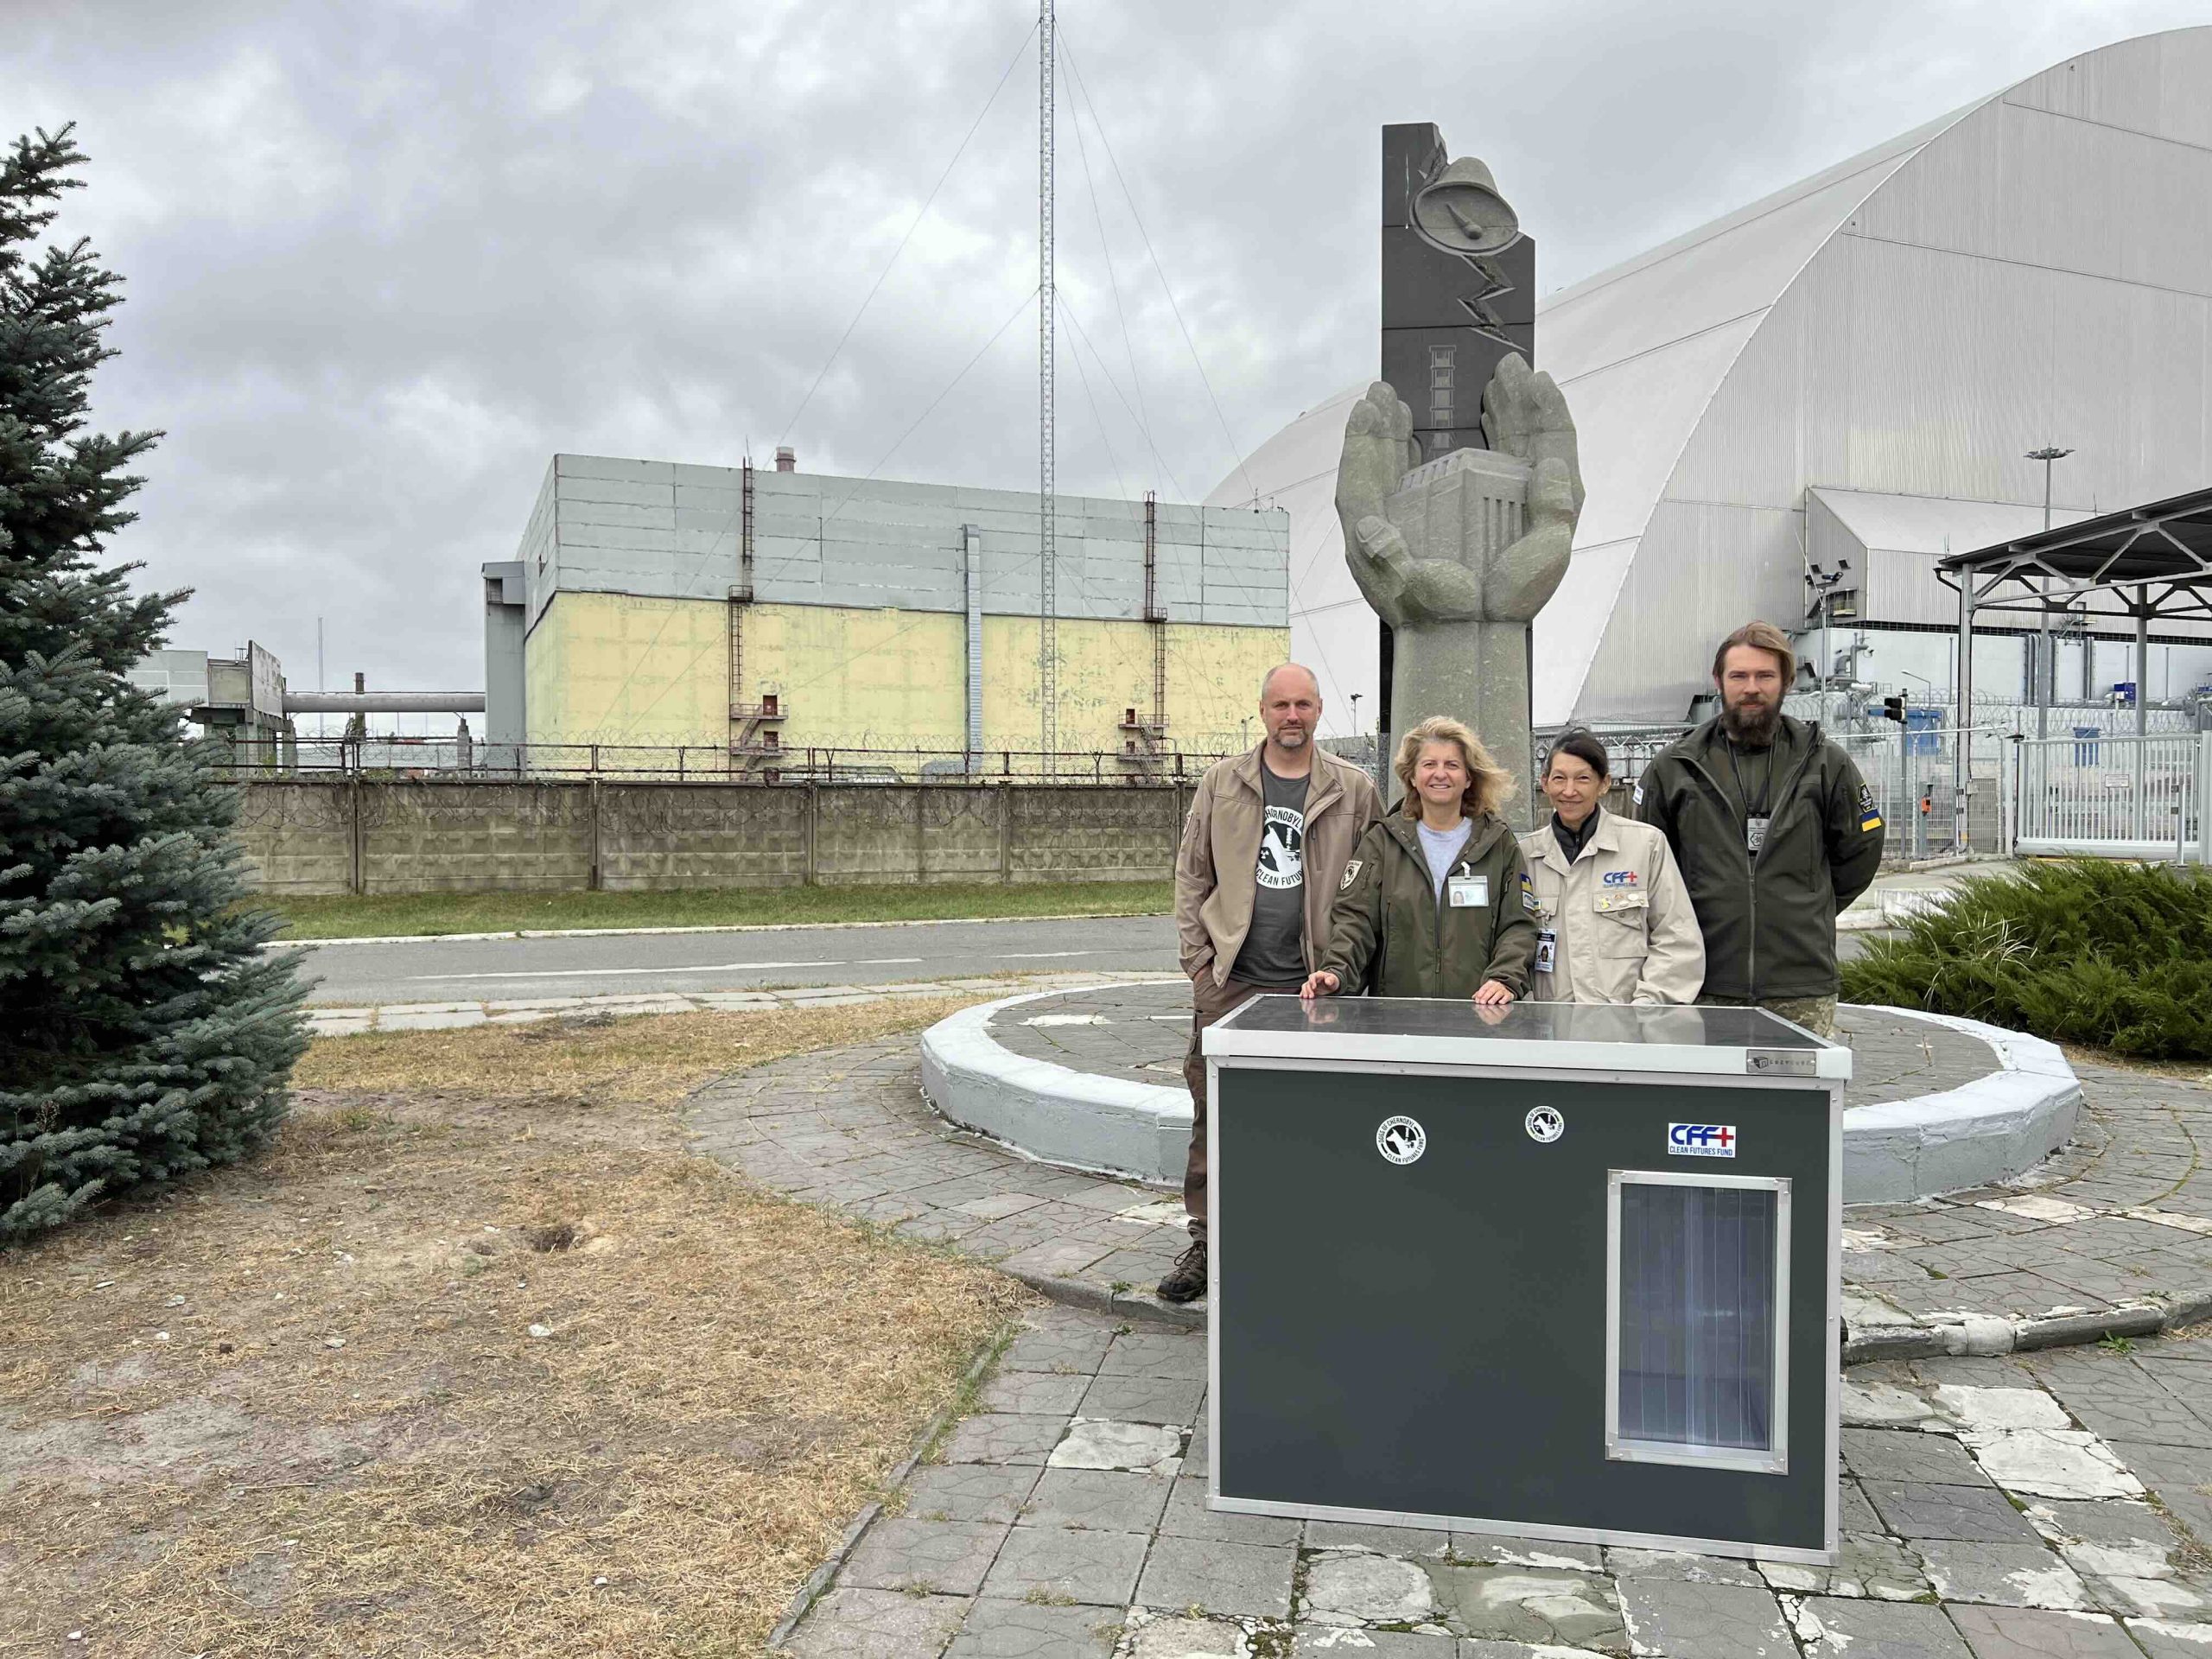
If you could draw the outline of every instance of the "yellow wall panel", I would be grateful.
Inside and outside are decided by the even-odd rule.
[[[535,743],[726,746],[728,741],[727,624],[725,605],[711,600],[671,600],[585,592],[563,592],[553,597],[525,641],[527,741]]]
[[[1245,745],[1240,721],[1255,715],[1260,680],[1289,651],[1287,629],[1167,624],[1166,695],[1169,744],[1189,753],[1226,753]],[[1153,650],[1150,626],[1140,622],[1063,620],[1058,625],[1058,742],[1062,753],[1120,752],[1125,737],[1120,724],[1131,707],[1145,721],[1151,713]],[[984,721],[986,747],[1034,752],[1042,741],[1039,691],[1039,626],[1034,619],[987,616],[984,620]],[[1249,741],[1259,741],[1255,723]]]
[[[960,751],[965,733],[964,618],[951,613],[756,603],[744,612],[740,701],[779,697],[783,747]],[[725,603],[572,592],[556,594],[525,643],[528,739],[530,742],[723,746],[728,741],[728,613]],[[1225,753],[1255,742],[1259,679],[1288,652],[1288,630],[1166,624],[1169,743],[1188,753]],[[1127,710],[1150,718],[1153,630],[1142,622],[1065,619],[1058,625],[1060,751],[1120,753]],[[1039,747],[1039,629],[1035,618],[984,617],[983,747],[1028,753]]]
[[[784,747],[912,748],[960,751],[964,724],[963,617],[950,613],[789,605],[753,605],[747,610],[741,672],[743,701],[758,702],[765,693],[776,693],[785,714],[781,739]]]

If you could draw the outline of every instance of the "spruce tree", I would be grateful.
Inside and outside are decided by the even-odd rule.
[[[20,139],[0,159],[0,1246],[63,1223],[91,1201],[245,1156],[272,1132],[284,1111],[287,1073],[305,1046],[300,982],[286,955],[259,950],[276,924],[241,907],[246,887],[232,835],[238,792],[220,781],[211,747],[188,741],[175,708],[126,683],[125,672],[158,645],[183,594],[133,594],[130,565],[105,563],[106,541],[135,518],[124,505],[143,482],[128,470],[160,435],[86,431],[90,385],[120,284],[84,243],[34,248],[83,159],[67,129]]]

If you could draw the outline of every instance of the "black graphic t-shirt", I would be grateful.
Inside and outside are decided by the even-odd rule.
[[[1232,977],[1244,982],[1272,987],[1301,983],[1306,974],[1303,950],[1304,900],[1303,829],[1309,778],[1278,778],[1262,763],[1265,817],[1255,873],[1255,900],[1251,928],[1232,969]]]

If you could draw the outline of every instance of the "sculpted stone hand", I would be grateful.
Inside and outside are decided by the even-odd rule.
[[[1350,569],[1368,602],[1394,630],[1391,734],[1433,714],[1449,714],[1472,724],[1497,758],[1521,779],[1523,821],[1530,779],[1527,626],[1555,591],[1567,568],[1574,525],[1584,498],[1574,429],[1564,398],[1548,374],[1535,373],[1517,353],[1503,359],[1484,394],[1482,424],[1490,448],[1453,450],[1424,465],[1412,435],[1413,413],[1387,383],[1376,382],[1353,408],[1347,427],[1336,496]]]
[[[1551,596],[1567,569],[1574,524],[1584,498],[1574,429],[1563,397],[1548,374],[1532,372],[1520,355],[1504,358],[1484,394],[1482,423],[1491,453],[1529,464],[1518,537],[1501,548],[1490,545],[1481,514],[1468,512],[1467,482],[1449,467],[1452,455],[1482,454],[1455,450],[1409,480],[1421,459],[1412,437],[1412,411],[1387,383],[1376,382],[1354,407],[1347,427],[1336,496],[1351,570],[1373,609],[1396,630],[1439,622],[1529,621]]]

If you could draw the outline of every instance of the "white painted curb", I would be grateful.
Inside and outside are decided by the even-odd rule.
[[[1014,1053],[995,1041],[989,1026],[1001,1013],[1048,998],[1147,981],[1121,976],[1083,985],[1058,986],[962,1010],[928,1029],[920,1041],[925,1094],[948,1121],[991,1136],[1033,1158],[1171,1186],[1181,1183],[1193,1114],[1187,1090],[1105,1076]],[[1980,1040],[1993,1051],[1998,1069],[1955,1089],[1906,1100],[1847,1109],[1845,1115],[1845,1199],[1847,1204],[1905,1201],[2012,1179],[2046,1158],[2072,1135],[2082,1102],[2079,1085],[2059,1049],[2043,1039],[1968,1020],[1885,1007],[1872,1012],[1939,1025]]]
[[[1046,998],[1133,983],[1163,982],[1179,975],[1152,979],[1117,978],[1085,986],[1056,988],[963,1009],[928,1029],[920,1039],[924,1091],[940,1114],[961,1127],[979,1131],[1040,1160],[1179,1188],[1193,1120],[1192,1099],[1185,1087],[1143,1084],[1016,1055],[998,1044],[988,1028],[993,1017],[1004,1011]]]

